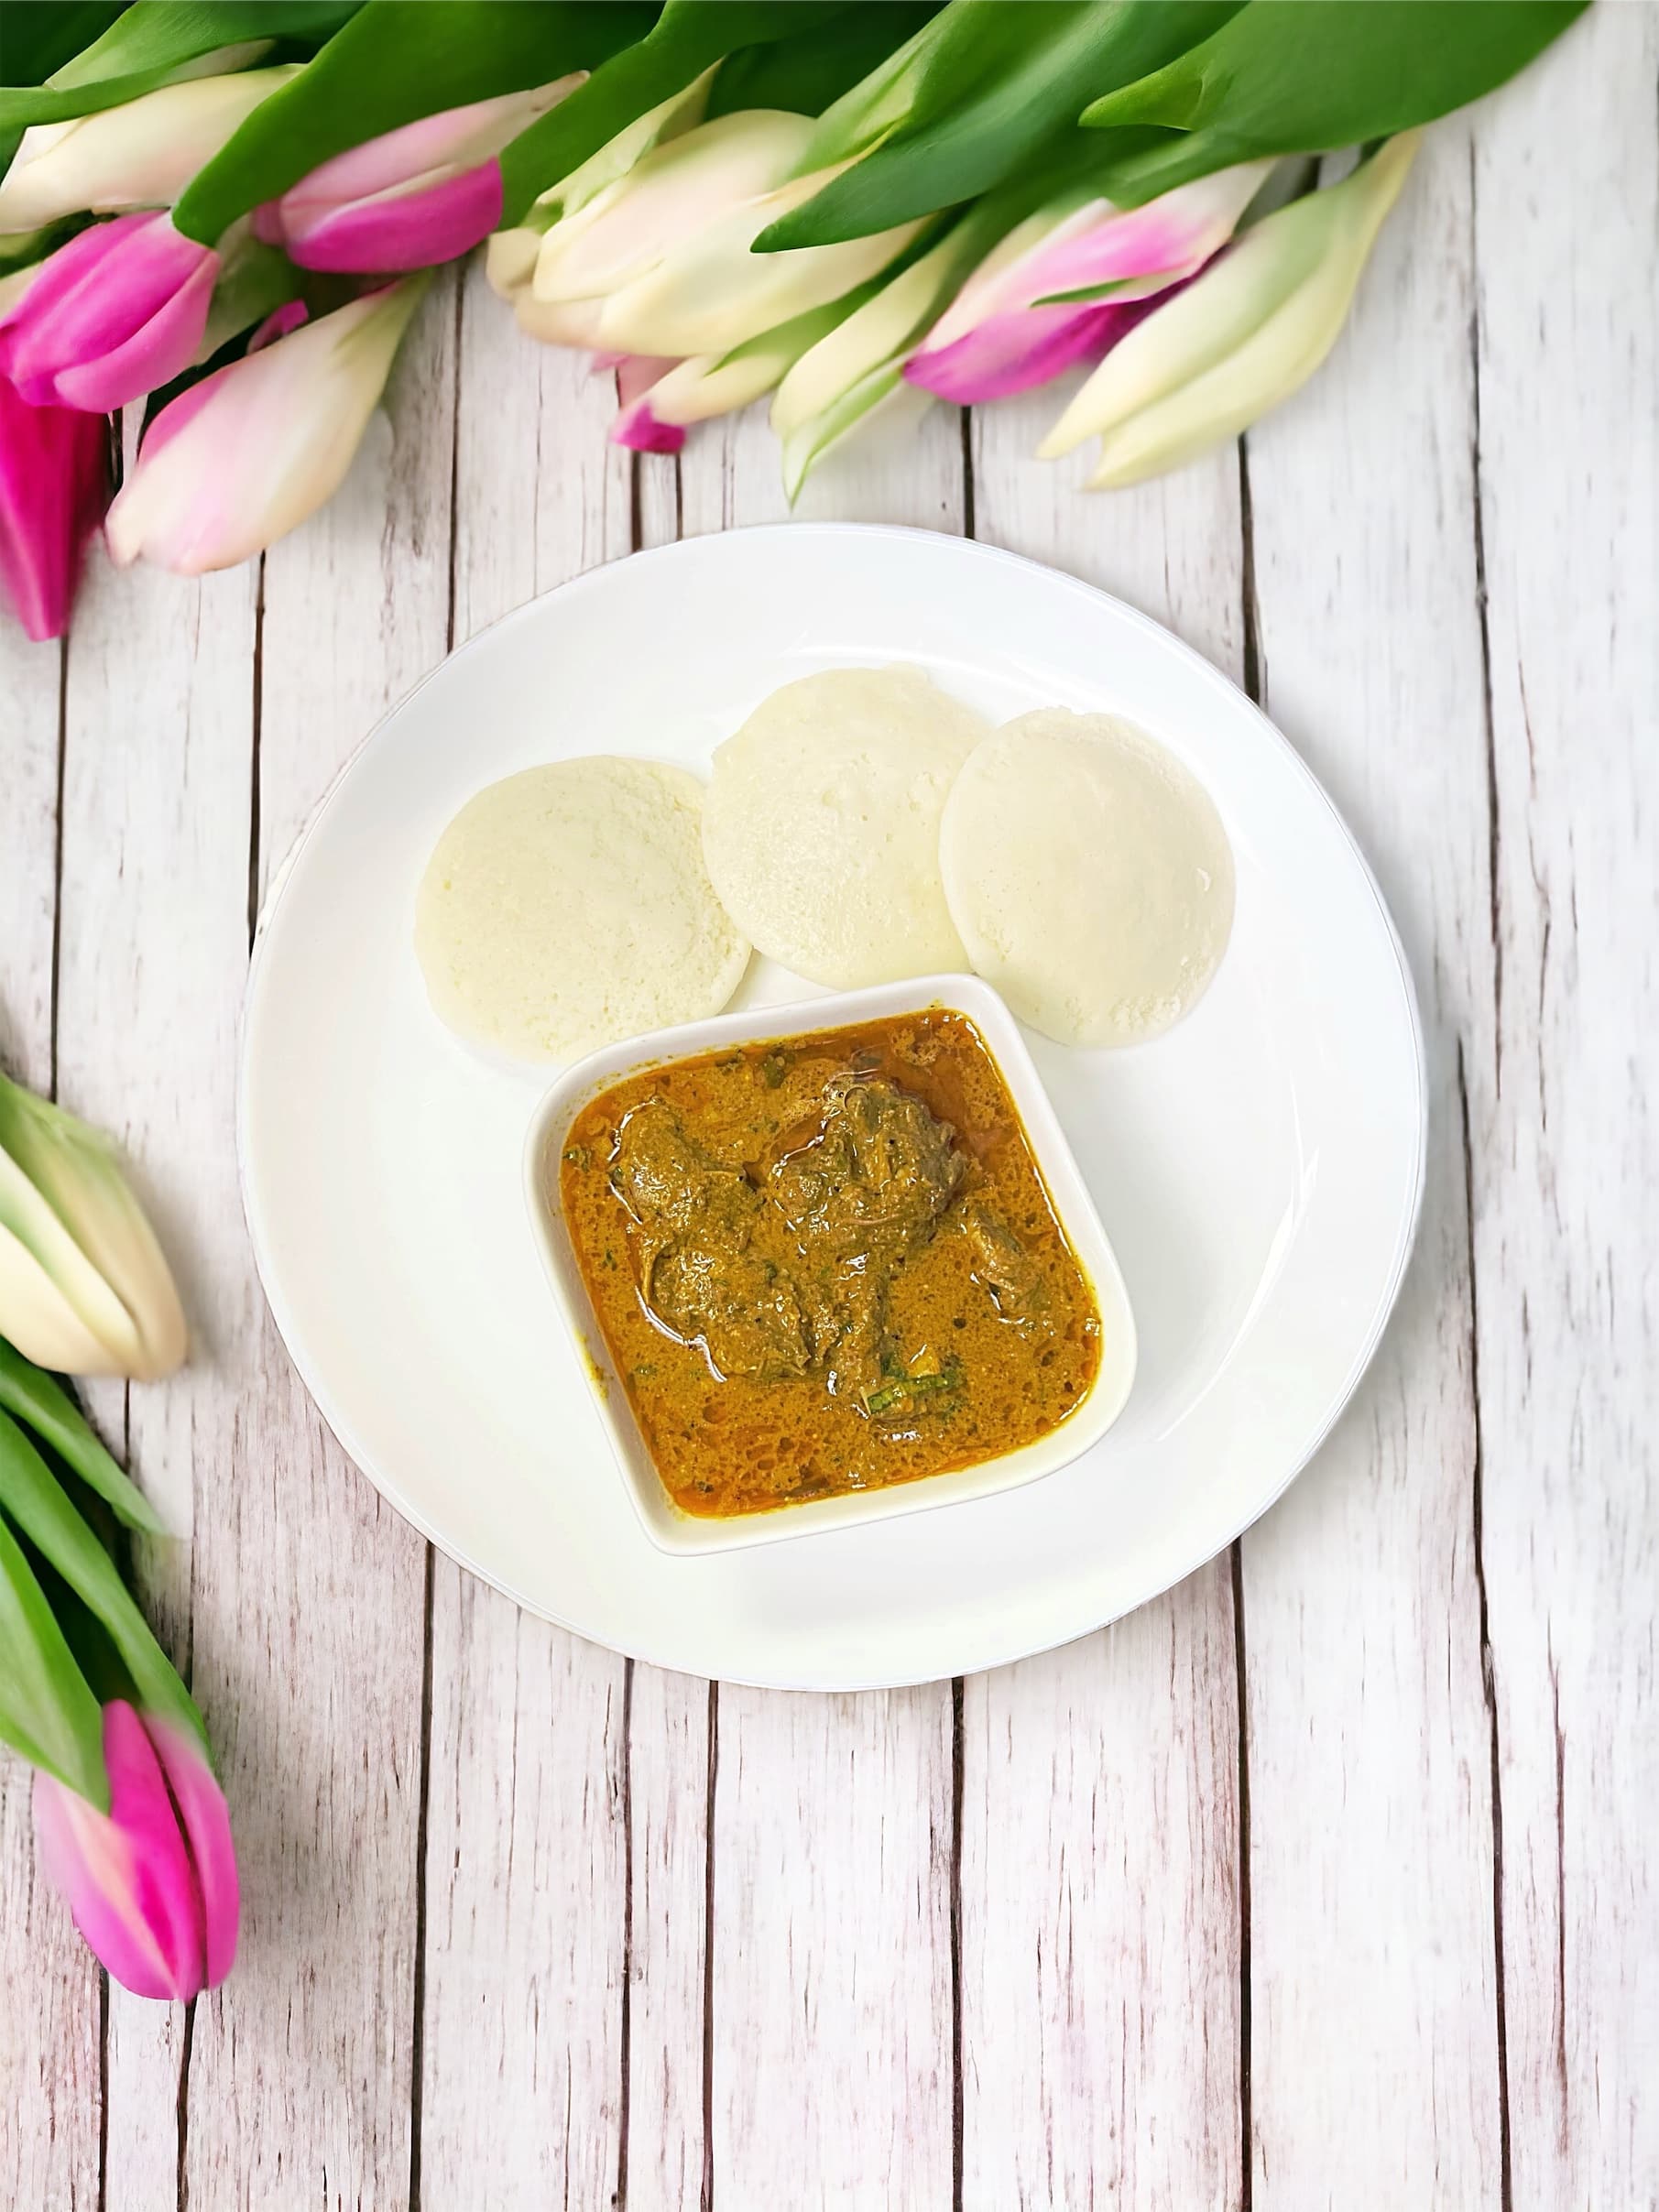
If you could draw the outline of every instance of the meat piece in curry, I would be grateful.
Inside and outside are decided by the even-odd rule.
[[[942,1010],[673,1062],[621,1081],[582,1111],[567,1137],[560,1174],[562,1215],[607,1347],[667,1491],[685,1511],[722,1516],[907,1480],[994,1458],[1055,1428],[1086,1395],[1100,1365],[1097,1303],[1055,1217],[1006,1086],[972,1023]]]

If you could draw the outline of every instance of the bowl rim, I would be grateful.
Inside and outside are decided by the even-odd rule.
[[[1132,1389],[1139,1352],[1133,1313],[1115,1252],[1016,1019],[994,986],[967,971],[948,971],[894,982],[744,1007],[605,1045],[557,1073],[530,1117],[522,1151],[522,1193],[542,1269],[587,1378],[617,1472],[646,1536],[665,1553],[694,1556],[790,1541],[1003,1493],[1057,1472],[1091,1448],[1119,1418]],[[731,1044],[766,1041],[939,1008],[958,1012],[973,1024],[1013,1098],[1045,1192],[1100,1309],[1103,1357],[1089,1389],[1059,1427],[1028,1444],[968,1466],[886,1486],[742,1515],[706,1518],[687,1514],[672,1501],[657,1471],[611,1359],[559,1207],[548,1161],[579,1112],[619,1079]]]

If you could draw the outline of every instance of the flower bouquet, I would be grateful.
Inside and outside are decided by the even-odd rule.
[[[102,520],[117,562],[144,557],[187,575],[241,561],[294,527],[340,485],[431,271],[488,240],[489,278],[529,338],[588,349],[619,391],[613,439],[639,452],[674,452],[692,425],[768,395],[791,498],[820,459],[905,388],[972,407],[1086,369],[1039,451],[1048,457],[1098,438],[1094,486],[1132,484],[1239,431],[1303,383],[1330,351],[1377,231],[1400,192],[1419,129],[1523,68],[1586,4],[1577,0],[252,0],[88,5],[11,8],[0,116],[0,578],[31,637],[64,630],[82,543]],[[115,489],[105,417],[142,406],[136,460]],[[1348,173],[1321,182],[1319,155],[1359,149]]]

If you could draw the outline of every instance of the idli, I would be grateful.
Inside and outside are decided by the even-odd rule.
[[[720,1011],[737,988],[750,953],[711,888],[702,854],[703,785],[682,768],[632,758],[593,756],[531,768],[488,786],[468,801],[442,833],[419,888],[415,944],[433,1008],[448,1027],[475,1042],[528,1061],[570,1062],[607,1042]]]
[[[712,883],[737,925],[759,949],[805,978],[837,988],[865,986],[964,965],[964,948],[946,906],[938,861],[938,825],[951,783],[990,725],[913,669],[838,669],[796,680],[771,694],[716,752],[704,814],[704,849]]]
[[[1203,787],[1173,756],[1130,723],[1046,708],[1010,722],[975,750],[951,790],[941,830],[941,866],[949,910],[976,970],[999,988],[1016,1014],[1049,1037],[1071,1045],[1119,1046],[1155,1036],[1182,1018],[1206,989],[1225,951],[1234,911],[1234,871],[1230,848],[1217,812]]]

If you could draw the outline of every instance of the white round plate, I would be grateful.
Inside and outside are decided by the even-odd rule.
[[[286,1344],[330,1427],[389,1501],[444,1551],[534,1611],[653,1663],[751,1684],[835,1690],[931,1679],[1001,1663],[1088,1632],[1162,1592],[1225,1546],[1279,1495],[1326,1433],[1373,1353],[1405,1268],[1422,1185],[1425,1107],[1421,1042],[1409,975],[1375,883],[1331,803],[1285,741],[1236,687],[1151,621],[1075,581],[967,540],[896,529],[798,523],[691,539],[593,572],[512,615],[455,653],[381,723],[334,785],[283,870],[257,943],[246,1010],[239,1122],[245,1202],[262,1280]],[[550,757],[617,750],[704,766],[714,747],[777,685],[824,666],[913,663],[997,721],[1043,704],[1124,712],[1184,757],[1220,807],[1237,855],[1237,922],[1223,968],[1196,1010],[1160,1041],[1113,1054],[1030,1042],[1121,1263],[1141,1333],[1140,1371],[1129,1406],[1107,1438],[1066,1468],[1015,1493],[771,1545],[688,1559],[657,1551],[640,1529],[540,1266],[520,1189],[520,1149],[549,1073],[489,1064],[443,1030],[429,1009],[410,943],[415,885],[443,824],[480,785]],[[745,991],[779,1001],[811,989],[759,963]]]

